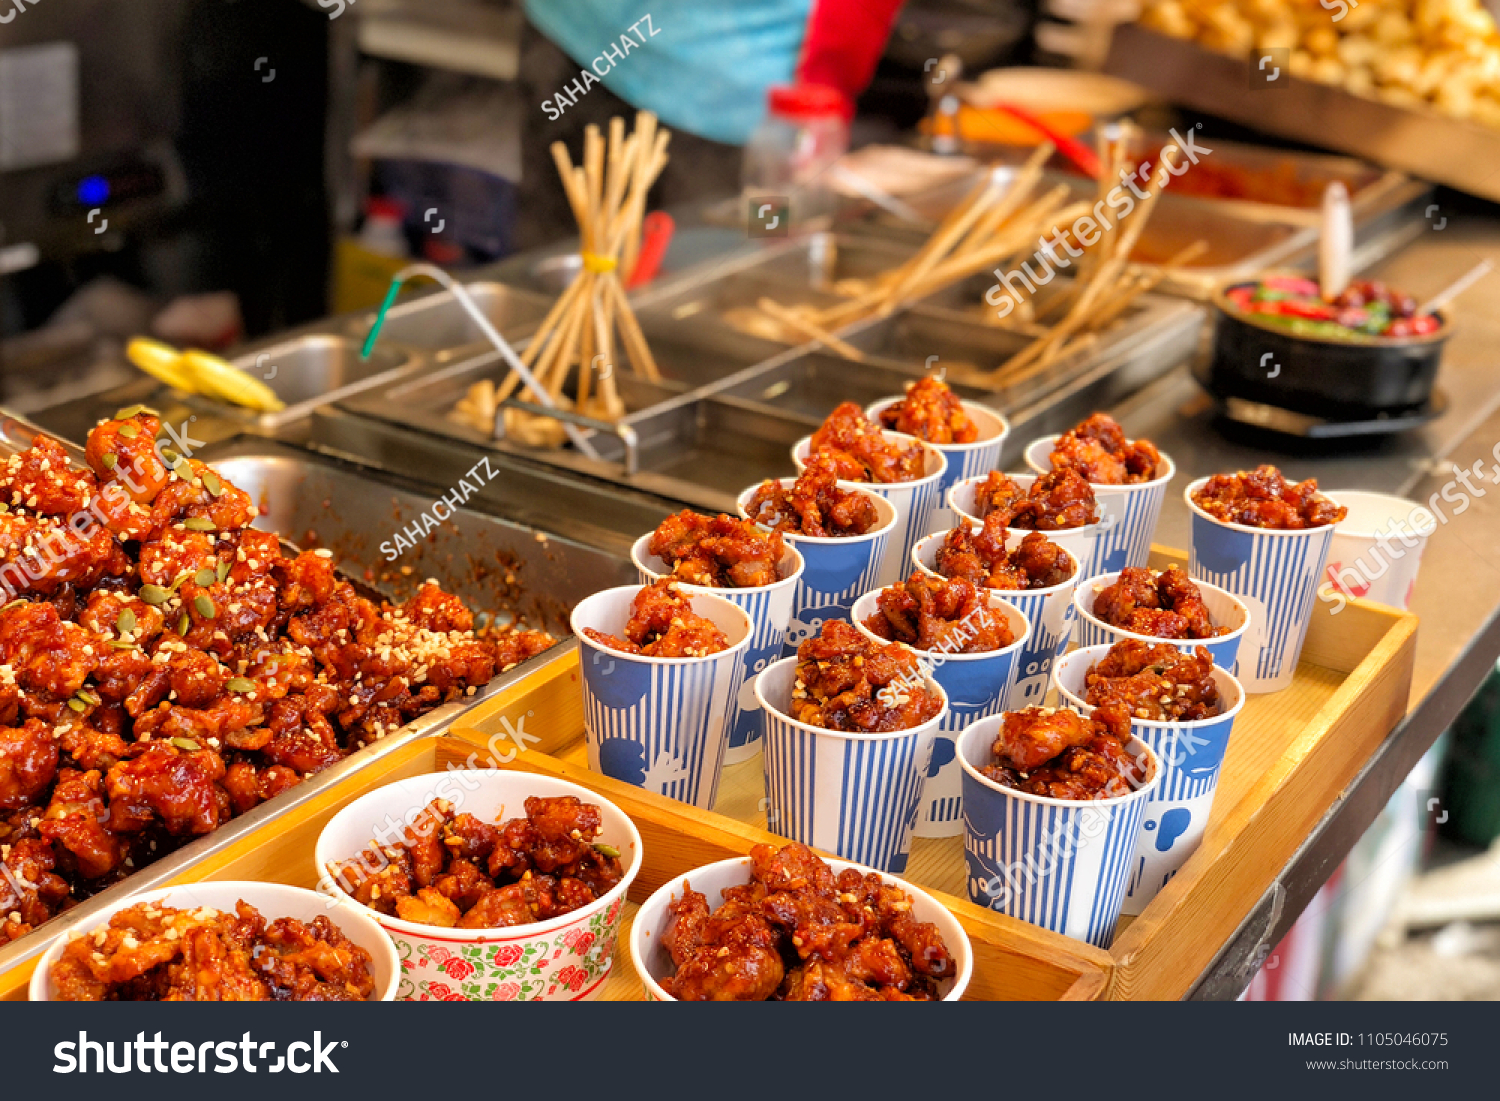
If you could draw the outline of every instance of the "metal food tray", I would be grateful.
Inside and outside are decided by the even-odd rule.
[[[1258,273],[1265,268],[1303,265],[1314,261],[1320,224],[1320,210],[1258,202],[1174,194],[1168,185],[1133,255],[1132,270],[1149,271],[1201,238],[1209,243],[1206,253],[1166,277],[1159,292],[1206,300],[1222,282]],[[1358,160],[1327,155],[1268,149],[1216,138],[1202,143],[1216,160],[1258,168],[1273,160],[1289,160],[1301,171],[1349,181],[1358,250],[1354,259],[1357,268],[1367,266],[1405,244],[1426,225],[1422,213],[1432,190],[1429,185],[1392,171],[1383,173]],[[1015,175],[1016,167],[1001,165],[944,183],[903,200],[934,223],[966,195],[986,172]],[[844,236],[910,244],[923,240],[932,227],[919,228],[876,209],[840,226]],[[1093,201],[1096,191],[1091,182],[1072,172],[1047,171],[1042,179],[1045,187],[1067,186],[1067,202]],[[1170,135],[1146,134],[1141,142],[1151,144]]]
[[[429,576],[464,599],[468,606],[506,619],[519,615],[560,635],[567,633],[566,608],[599,588],[634,581],[637,573],[628,559],[468,509],[457,509],[441,528],[390,564],[378,550],[379,544],[432,505],[431,494],[398,480],[374,482],[364,470],[269,441],[248,438],[201,455],[269,510],[255,524],[305,547],[325,546],[335,550],[341,566],[394,601],[405,599]],[[146,867],[44,924],[34,933],[0,950],[0,974],[44,951],[52,935],[107,908],[126,896],[156,888],[404,745],[447,729],[463,713],[571,654],[576,644],[568,639],[499,676],[469,697],[444,704],[288,791]],[[26,447],[33,437],[23,421],[0,421],[0,454],[10,455]]]
[[[1130,24],[1116,27],[1104,71],[1135,82],[1172,101],[1218,115],[1271,134],[1344,152],[1488,199],[1500,200],[1500,131],[1450,117],[1434,109],[1407,109],[1348,92],[1341,88],[1281,73],[1274,85],[1251,89],[1251,61],[1210,51],[1194,43]]]
[[[869,277],[900,262],[911,250],[888,242],[820,234],[771,246],[711,269],[699,283],[653,299],[638,316],[666,377],[660,385],[617,374],[628,412],[623,422],[636,436],[636,473],[625,471],[626,447],[619,438],[594,436],[600,461],[569,449],[533,450],[450,420],[447,414],[475,380],[500,378],[506,368],[491,354],[337,402],[337,411],[369,423],[358,443],[344,443],[364,458],[372,445],[390,453],[423,436],[440,442],[459,456],[501,453],[636,490],[670,502],[732,513],[737,492],[763,479],[792,473],[790,449],[841,400],[865,401],[900,393],[905,383],[922,376],[933,356],[962,394],[992,403],[1011,418],[1017,432],[1054,430],[1050,418],[1083,416],[1091,406],[1122,396],[1192,353],[1204,318],[1197,305],[1150,294],[1143,297],[1098,340],[1021,384],[995,392],[986,374],[1027,343],[1027,337],[959,314],[966,302],[979,303],[986,288],[979,279],[929,300],[840,330],[842,338],[868,355],[864,364],[839,359],[815,343],[788,346],[739,333],[714,320],[712,305],[767,291],[784,304],[809,301],[837,279]],[[348,428],[321,412],[312,435],[321,440],[327,427]]]

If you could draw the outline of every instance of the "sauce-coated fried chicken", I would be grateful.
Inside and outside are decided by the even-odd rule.
[[[934,560],[936,572],[947,578],[961,579],[992,589],[1019,591],[1049,588],[1063,583],[1073,576],[1078,566],[1066,552],[1039,532],[1030,532],[1012,549],[1006,551],[1006,533],[1002,515],[991,513],[978,533],[965,524],[951,530],[937,551]]]
[[[1067,708],[1035,707],[1006,713],[992,748],[993,762],[980,771],[998,784],[1034,795],[1070,800],[1108,799],[1127,794],[1149,780],[1145,759],[1132,756],[1126,749],[1131,737],[1129,716],[1119,707],[1099,707],[1088,718]]]
[[[908,384],[904,397],[881,411],[878,417],[883,427],[938,445],[971,443],[978,440],[978,427],[963,407],[960,399],[946,383],[929,376]]]
[[[593,902],[616,885],[624,875],[619,852],[597,840],[603,829],[599,807],[570,796],[526,798],[525,817],[489,824],[467,813],[458,814],[450,802],[437,798],[417,815],[397,845],[382,845],[373,841],[361,854],[329,869],[335,883],[360,904],[407,921],[446,928],[487,929],[528,924],[560,916]]]
[[[1046,531],[1073,529],[1098,522],[1100,514],[1093,488],[1077,472],[1065,469],[1038,476],[1025,491],[1008,476],[998,471],[993,472],[975,490],[977,516],[987,522],[991,516],[998,516],[997,524],[1016,529]]]
[[[830,620],[824,623],[819,636],[807,639],[799,647],[789,713],[793,719],[814,726],[849,732],[883,732],[914,728],[933,718],[943,707],[941,698],[925,686],[917,655],[899,644],[876,644],[844,620]]]
[[[877,612],[864,621],[864,627],[887,641],[901,642],[920,650],[958,654],[988,652],[1009,646],[1016,640],[1008,620],[1002,613],[989,607],[981,588],[966,580],[938,578],[915,570],[906,581],[882,590],[877,600]]]
[[[671,996],[684,1001],[885,1001],[936,1000],[939,982],[955,976],[957,967],[935,924],[915,920],[909,895],[874,874],[847,869],[837,874],[806,846],[795,842],[778,849],[763,843],[752,848],[749,883],[722,890],[722,904],[712,910],[705,896],[685,884],[682,896],[671,900],[662,941],[677,970],[660,983]]]
[[[1126,567],[1112,585],[1099,587],[1094,599],[1093,614],[1104,623],[1134,633],[1162,639],[1202,639],[1216,637],[1228,633],[1229,628],[1214,626],[1198,586],[1179,567],[1173,566],[1157,573],[1143,567]]]
[[[846,402],[836,407],[811,438],[809,450],[810,455],[823,455],[839,478],[848,481],[883,483],[911,482],[925,475],[925,449],[915,441],[908,444],[887,437],[879,426],[869,421],[855,403]]]
[[[1151,644],[1139,639],[1125,639],[1117,643],[1085,674],[1085,701],[1098,707],[1117,705],[1128,714],[1147,721],[1195,721],[1219,715],[1223,705],[1213,675],[1213,660],[1207,649],[1199,645],[1191,656],[1166,643]]]
[[[53,967],[52,980],[59,1001],[363,1001],[374,992],[373,960],[369,952],[353,942],[325,915],[306,922],[284,917],[268,923],[254,907],[240,900],[234,914],[206,907],[190,911],[146,902],[115,913],[106,925],[71,940]]]
[[[1211,516],[1224,522],[1275,530],[1299,530],[1340,523],[1347,515],[1347,510],[1319,493],[1316,477],[1297,483],[1287,480],[1275,466],[1262,464],[1253,471],[1213,476],[1193,493],[1193,502]]]
[[[340,577],[328,550],[285,557],[277,536],[248,527],[259,513],[250,496],[157,438],[160,421],[140,406],[95,426],[84,449],[90,469],[71,468],[65,449],[48,437],[0,466],[0,607],[0,850],[36,863],[47,884],[19,899],[0,899],[0,943],[288,788],[445,701],[473,692],[499,673],[554,643],[545,632],[514,629],[475,635],[472,617],[459,600],[428,582],[405,605],[375,605]]]
[[[864,535],[879,525],[879,513],[871,497],[864,492],[842,489],[837,484],[837,475],[829,459],[820,454],[811,456],[803,472],[789,489],[774,480],[764,481],[749,501],[746,510],[752,522],[778,532],[822,538]]]
[[[1120,425],[1106,413],[1095,413],[1073,428],[1059,436],[1049,457],[1053,470],[1073,469],[1093,484],[1116,485],[1144,483],[1160,477],[1166,468],[1156,447],[1147,440],[1127,441]]]
[[[723,515],[708,517],[686,509],[663,520],[649,539],[648,552],[665,562],[676,580],[699,586],[725,588],[746,588],[770,585],[780,580],[779,565],[784,553],[781,532],[767,533],[748,521]]]
[[[584,628],[587,636],[600,645],[629,654],[667,658],[702,657],[721,652],[730,646],[727,637],[712,621],[694,612],[689,598],[680,592],[674,579],[662,578],[640,590],[632,600],[631,613],[627,620],[624,639],[590,628]]]

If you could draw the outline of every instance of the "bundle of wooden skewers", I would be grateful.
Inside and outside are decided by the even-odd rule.
[[[644,111],[637,114],[633,132],[627,136],[623,118],[611,119],[607,145],[597,126],[586,127],[582,165],[574,165],[564,144],[556,141],[550,148],[580,231],[582,264],[578,275],[554,303],[520,357],[557,405],[603,420],[617,421],[626,413],[615,382],[616,351],[623,351],[634,374],[656,381],[661,375],[626,297],[624,282],[636,263],[648,190],[666,166],[670,132],[658,128],[656,116]],[[498,384],[478,383],[453,411],[453,417],[490,432],[496,408],[514,393],[523,380],[514,371]],[[557,420],[515,409],[504,410],[506,435],[534,446],[561,446],[565,435]],[[572,398],[564,391],[576,368],[577,379]],[[535,402],[538,398],[528,388],[519,393],[520,400]]]
[[[870,317],[881,316],[978,273],[995,269],[1008,273],[1028,262],[1033,273],[1042,274],[1042,242],[1056,234],[1083,254],[1067,262],[1074,272],[1039,310],[1026,300],[1000,324],[1035,339],[982,380],[992,385],[1008,385],[1030,377],[1094,340],[1098,332],[1120,317],[1136,298],[1157,286],[1172,271],[1190,262],[1207,248],[1200,240],[1163,264],[1139,273],[1127,264],[1180,152],[1167,146],[1154,168],[1148,188],[1128,217],[1093,223],[1099,232],[1090,245],[1073,235],[1074,224],[1095,212],[1126,175],[1138,169],[1126,156],[1128,137],[1122,128],[1113,141],[1098,135],[1101,166],[1097,200],[1066,204],[1067,184],[1043,190],[1043,167],[1055,149],[1044,143],[1011,178],[997,171],[981,182],[945,218],[915,255],[899,266],[868,280],[841,280],[835,287],[848,300],[826,308],[789,307],[763,297],[757,305],[762,314],[799,339],[818,341],[847,358],[862,362],[866,355],[836,335],[836,331]],[[1060,245],[1052,250],[1054,258],[1063,256]]]

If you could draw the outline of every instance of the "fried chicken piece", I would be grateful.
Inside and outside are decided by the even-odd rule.
[[[1130,738],[1130,718],[1118,705],[1099,706],[1088,718],[1061,709],[1032,707],[1020,712],[1008,713],[992,749],[996,760],[980,771],[994,782],[1031,794],[1066,800],[1106,799],[1121,796],[1147,782],[1144,759],[1134,758],[1125,748]],[[1049,747],[1062,747],[1051,759],[1039,759]],[[1015,767],[1022,760],[1038,762],[1028,768]]]
[[[705,928],[710,912],[706,897],[702,894],[691,889],[691,884],[685,881],[682,895],[671,899],[667,906],[667,920],[662,933],[661,942],[667,949],[675,965],[680,966],[703,945]]]
[[[1049,457],[1053,470],[1074,469],[1090,483],[1110,485],[1138,484],[1154,480],[1164,472],[1160,452],[1148,440],[1127,441],[1119,424],[1107,414],[1096,413],[1058,438]]]
[[[826,454],[833,470],[842,480],[881,483],[911,482],[925,475],[926,459],[922,445],[914,441],[908,445],[888,438],[878,426],[867,420],[857,403],[845,402],[836,407],[810,439],[809,454]]]
[[[1027,494],[1011,477],[999,471],[991,471],[985,480],[977,485],[974,491],[976,514],[980,520],[987,519],[991,513],[1002,513],[1005,518],[1004,526],[1009,526],[1009,517]]]
[[[902,642],[919,650],[958,654],[994,651],[1011,645],[1016,639],[1006,617],[989,606],[980,589],[967,580],[938,578],[915,570],[905,582],[883,589],[877,599],[877,612],[864,621],[864,627],[885,640]]]
[[[1297,483],[1287,480],[1275,466],[1263,464],[1254,471],[1213,476],[1193,493],[1193,502],[1207,514],[1223,522],[1274,530],[1300,530],[1339,523],[1347,517],[1347,509],[1334,503],[1318,492],[1316,477]]]
[[[404,847],[397,845],[379,846],[372,842],[362,853],[333,867],[331,873],[335,883],[359,903],[389,916],[395,916],[398,902],[413,894],[411,855]]]
[[[154,741],[130,747],[129,756],[110,769],[104,781],[110,810],[108,828],[115,833],[138,832],[158,819],[171,834],[201,835],[212,831],[221,819],[215,784],[225,775],[223,758],[211,750],[185,751],[173,745]]]
[[[1025,499],[1015,507],[1007,526],[1014,528],[1041,531],[1068,530],[1099,522],[1101,515],[1092,486],[1072,469],[1062,469],[1039,476],[1028,489]]]
[[[928,721],[942,709],[941,697],[926,687],[916,654],[901,645],[873,643],[850,624],[837,619],[824,622],[820,634],[800,644],[790,710],[792,719],[838,731],[885,731],[909,729]]]
[[[107,813],[103,797],[102,777],[98,771],[83,772],[73,769],[64,769],[59,772],[53,792],[38,831],[43,838],[68,851],[76,861],[79,874],[86,879],[96,879],[107,874],[120,865],[124,855],[119,839],[103,826]]]
[[[880,422],[883,427],[938,445],[971,443],[978,440],[978,428],[963,407],[960,399],[945,382],[929,376],[907,384],[904,397],[881,411]]]
[[[1213,675],[1214,663],[1208,650],[1199,645],[1190,656],[1168,643],[1153,643],[1127,638],[1117,643],[1085,673],[1085,701],[1094,706],[1118,705],[1128,714],[1147,721],[1192,722],[1220,714],[1223,705]]]
[[[745,509],[751,522],[779,533],[799,534],[816,538],[847,537],[865,534],[879,526],[879,511],[871,497],[863,491],[840,489],[836,472],[822,454],[810,456],[804,470],[791,487],[783,487],[779,481],[766,480],[755,492]]]
[[[663,520],[653,533],[647,551],[663,561],[677,580],[700,586],[723,588],[746,588],[770,585],[780,580],[779,565],[784,552],[781,532],[766,533],[752,523],[721,514],[712,518],[685,509]]]
[[[103,421],[89,432],[85,449],[86,461],[98,478],[101,487],[111,483],[120,485],[135,502],[144,505],[152,501],[171,475],[156,449],[156,437],[161,429],[159,418],[149,411],[142,411],[127,419]]]
[[[585,633],[598,644],[627,653],[656,657],[701,657],[721,652],[729,647],[728,638],[713,622],[693,611],[689,598],[680,592],[673,578],[661,578],[641,590],[632,601],[631,612],[625,627],[625,639],[621,640],[591,628],[585,628]]]
[[[451,899],[432,887],[420,887],[414,896],[399,898],[396,903],[396,916],[403,920],[445,928],[455,927],[463,915],[460,909]]]
[[[1123,570],[1116,582],[1099,590],[1095,597],[1093,614],[1107,624],[1139,634],[1168,639],[1196,639],[1216,637],[1228,632],[1228,628],[1214,627],[1197,585],[1178,567],[1174,566],[1158,574],[1146,568],[1128,567]]]
[[[42,924],[60,911],[69,900],[71,892],[67,881],[54,872],[58,865],[51,843],[39,837],[25,837],[0,847],[0,924],[0,928],[12,925],[33,928]]]
[[[48,725],[39,719],[28,719],[21,727],[0,729],[0,809],[18,809],[35,804],[57,775],[59,758],[58,746]]]

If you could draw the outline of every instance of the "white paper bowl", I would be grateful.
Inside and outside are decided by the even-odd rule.
[[[400,1000],[535,1001],[591,1000],[599,995],[610,973],[625,895],[642,863],[642,843],[635,825],[618,807],[591,790],[562,780],[522,771],[458,769],[403,779],[370,792],[341,809],[324,828],[317,841],[315,856],[321,889],[346,901],[378,923],[395,944],[401,963]],[[624,874],[619,884],[585,907],[545,921],[498,929],[451,929],[410,922],[370,910],[348,899],[333,881],[333,867],[358,855],[391,823],[404,823],[438,797],[452,801],[457,813],[469,813],[487,822],[524,816],[525,798],[572,795],[599,808],[604,831],[598,840],[619,850]]]
[[[669,903],[684,894],[685,884],[705,896],[711,911],[720,905],[723,889],[749,883],[751,858],[737,857],[702,866],[666,883],[641,904],[628,937],[631,962],[642,981],[648,1001],[676,1001],[659,985],[659,980],[672,974],[675,968],[661,939],[666,927]],[[864,873],[875,871],[883,881],[903,889],[912,899],[912,912],[918,920],[936,925],[957,966],[955,977],[940,983],[944,1001],[959,1001],[970,980],[973,967],[973,953],[966,933],[951,912],[928,893],[892,875],[836,858],[824,858],[836,876],[848,867]]]
[[[67,944],[78,935],[88,935],[107,925],[114,914],[142,903],[155,903],[180,910],[207,907],[232,913],[241,899],[256,908],[268,923],[279,918],[293,918],[308,924],[317,917],[328,917],[351,941],[371,953],[374,988],[369,1001],[391,1001],[396,998],[401,969],[394,945],[370,911],[349,899],[332,899],[312,890],[275,883],[231,881],[214,881],[176,885],[131,895],[105,911],[75,925],[58,935],[37,963],[29,984],[30,1001],[55,1001],[51,972]]]

